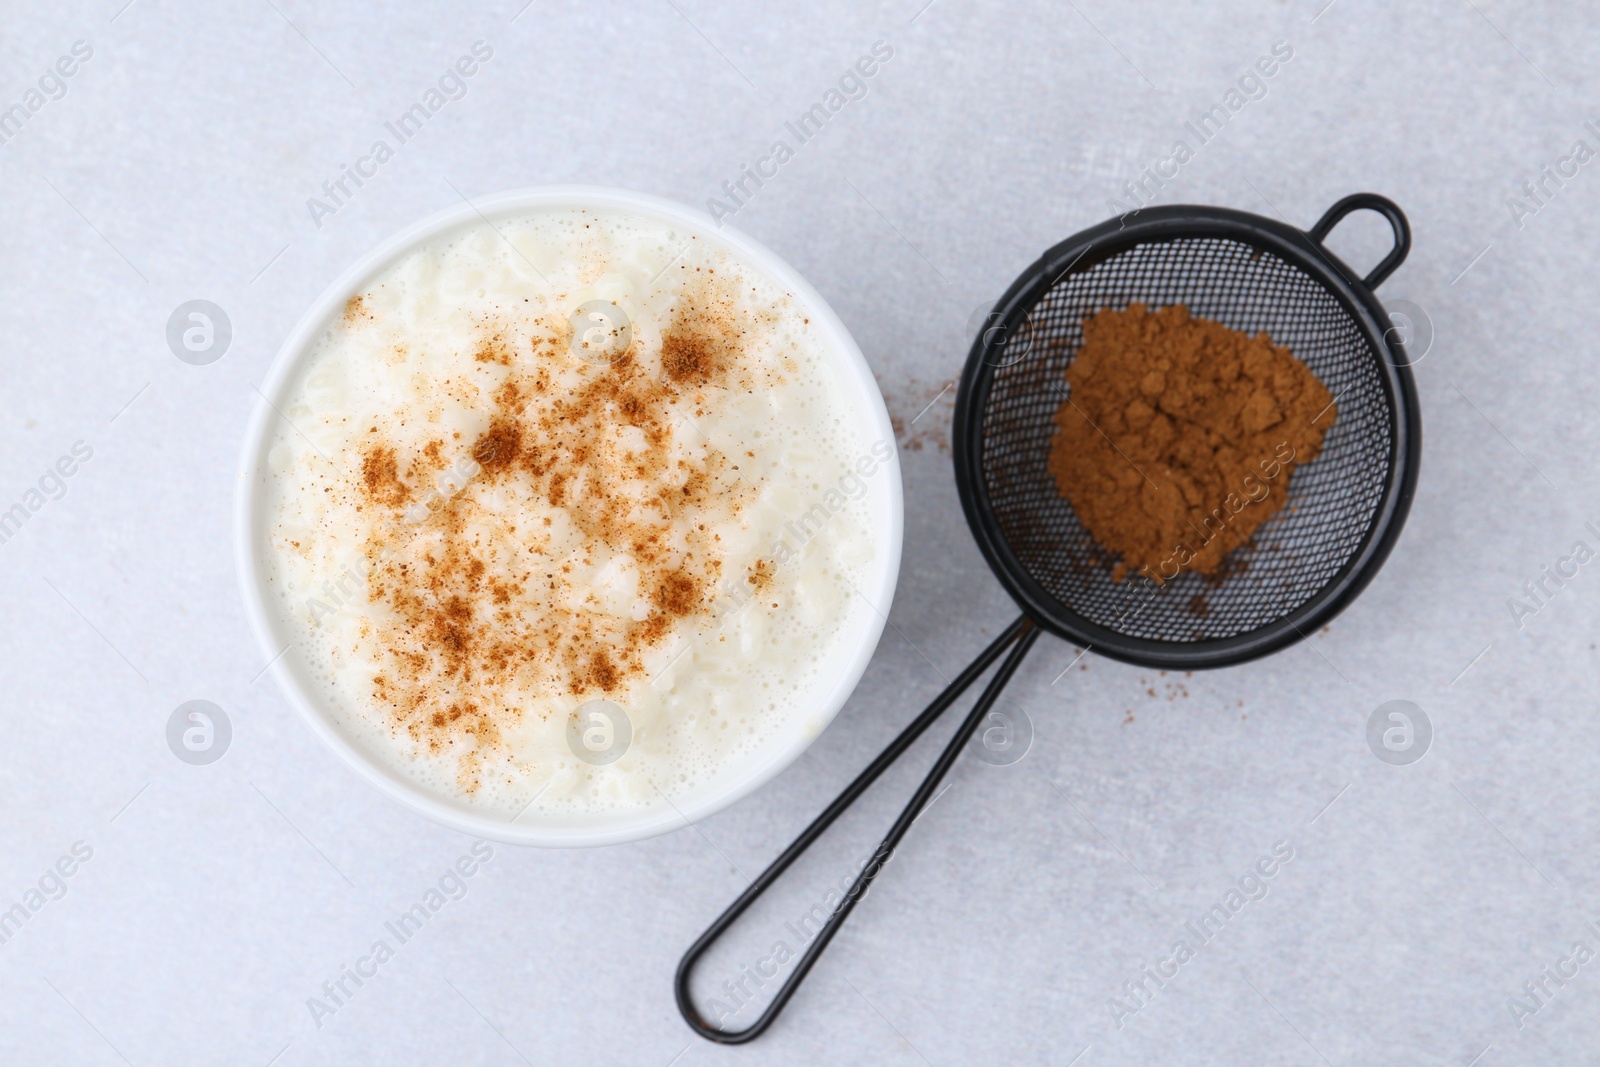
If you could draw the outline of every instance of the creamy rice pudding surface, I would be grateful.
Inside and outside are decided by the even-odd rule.
[[[466,227],[411,250],[363,288],[319,338],[287,392],[268,458],[269,581],[295,643],[290,652],[348,735],[379,761],[449,800],[510,815],[578,816],[653,806],[709,780],[816,705],[849,619],[876,609],[856,593],[880,544],[869,520],[867,495],[893,456],[892,442],[870,439],[871,414],[836,384],[841,363],[797,299],[715,241],[674,224],[615,212],[562,208]],[[573,740],[603,721],[599,757]]]

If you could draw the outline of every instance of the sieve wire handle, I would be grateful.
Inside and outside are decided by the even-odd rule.
[[[988,712],[1039,635],[1039,629],[1024,615],[1006,629],[785,849],[692,945],[678,965],[674,985],[677,1006],[689,1027],[706,1039],[723,1044],[743,1044],[762,1034],[779,1015],[874,878],[878,874]],[[690,978],[701,957],[738,918],[807,848],[1010,646],[1011,651],[885,837],[761,1015],[747,1029],[733,1031],[720,1029],[703,1018],[691,997]]]
[[[1368,289],[1375,289],[1402,264],[1409,252],[1411,244],[1409,223],[1398,205],[1383,196],[1372,193],[1356,193],[1344,197],[1329,208],[1322,217],[1306,234],[1320,247],[1336,225],[1354,211],[1365,209],[1376,211],[1388,220],[1394,235],[1394,245],[1390,252],[1362,281]]]

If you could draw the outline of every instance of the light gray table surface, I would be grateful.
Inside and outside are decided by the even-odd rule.
[[[922,1064],[1512,1065],[1600,1062],[1600,728],[1594,715],[1600,564],[1580,566],[1536,613],[1516,620],[1508,603],[1582,541],[1597,549],[1595,328],[1600,163],[1577,163],[1575,141],[1600,152],[1597,13],[1517,2],[935,3],[427,3],[386,7],[261,0],[218,6],[106,0],[6,7],[0,45],[0,108],[23,107],[1,148],[0,509],[40,504],[0,547],[0,906],[39,904],[0,947],[0,1062],[7,1064]],[[830,301],[861,344],[905,433],[906,551],[891,623],[854,697],[804,757],[753,796],[698,825],[635,845],[574,852],[497,846],[466,889],[326,1018],[307,1007],[473,844],[380,796],[316,740],[276,688],[242,611],[231,551],[233,481],[244,424],[275,349],[310,301],[358,255],[415,218],[498,189],[568,181],[634,188],[702,207],[881,40],[893,57],[731,220],[793,263]],[[770,1035],[740,1049],[707,1045],[677,1018],[669,979],[689,940],[1014,612],[965,528],[945,447],[969,320],[1044,248],[1112,214],[1114,199],[1278,43],[1293,53],[1154,199],[1225,205],[1308,226],[1341,195],[1376,190],[1410,214],[1415,249],[1379,295],[1410,310],[1426,439],[1420,485],[1405,533],[1377,580],[1326,630],[1272,658],[1206,674],[1164,677],[1096,657],[1045,638],[1008,692],[1036,735],[1024,759],[1004,767],[966,756]],[[706,968],[711,979],[736,978],[869,849],[933,756],[934,740],[918,745]],[[335,213],[314,221],[306,205],[479,40],[493,57]],[[192,698],[223,707],[234,735],[221,761],[191,767],[167,748],[167,718]],[[168,350],[167,317],[192,298],[216,302],[233,326],[223,358],[195,367]],[[1421,706],[1435,734],[1420,762],[1382,763],[1366,742],[1370,713],[1395,698]],[[1294,856],[1204,945],[1185,931],[1275,847]],[[1350,219],[1330,243],[1363,269],[1383,254],[1388,229],[1370,216]],[[1142,979],[1185,936],[1199,946],[1172,978]],[[58,484],[45,474],[78,443],[93,454]],[[45,77],[83,41],[71,78]]]

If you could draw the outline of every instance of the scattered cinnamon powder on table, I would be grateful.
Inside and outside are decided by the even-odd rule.
[[[1316,458],[1338,413],[1329,391],[1302,362],[1262,333],[1253,337],[1191,314],[1182,304],[1151,312],[1137,302],[1124,311],[1104,310],[1084,320],[1084,342],[1065,375],[1071,391],[1054,418],[1058,428],[1048,465],[1062,496],[1071,502],[1085,528],[1105,550],[1119,557],[1112,574],[1120,582],[1130,568],[1161,582],[1188,570],[1214,577],[1231,549],[1247,543],[1258,528],[1286,504],[1291,470]]]

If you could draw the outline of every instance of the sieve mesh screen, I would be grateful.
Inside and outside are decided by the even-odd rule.
[[[1038,300],[992,358],[994,369],[981,423],[980,469],[999,533],[1025,570],[1061,605],[1089,621],[1132,638],[1181,643],[1230,638],[1278,621],[1317,594],[1356,554],[1373,523],[1395,462],[1389,395],[1367,334],[1336,297],[1308,272],[1264,249],[1229,238],[1208,236],[1141,242],[1062,276]],[[1083,341],[1082,321],[1102,309],[1124,309],[1135,302],[1157,309],[1183,303],[1191,313],[1253,335],[1261,330],[1307,365],[1336,398],[1337,414],[1317,459],[1292,471],[1288,505],[1258,530],[1252,542],[1231,552],[1218,576],[1208,579],[1186,570],[1160,587],[1135,575],[1112,581],[1113,558],[1089,536],[1048,470],[1056,411],[1069,396],[1065,373]]]

